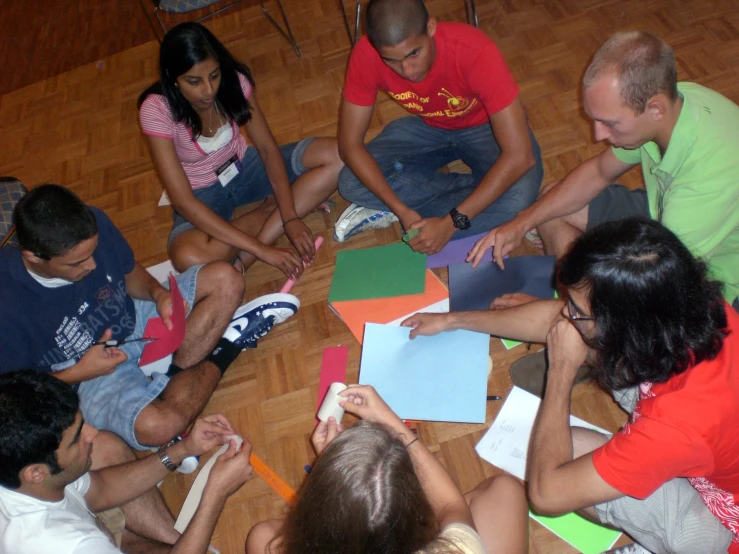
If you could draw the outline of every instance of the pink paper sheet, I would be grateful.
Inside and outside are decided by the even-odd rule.
[[[329,388],[332,383],[337,382],[345,383],[348,357],[348,346],[338,346],[334,347],[328,347],[323,350],[319,387],[317,409],[319,409]]]
[[[170,274],[169,279],[173,310],[171,319],[172,329],[167,329],[161,317],[151,318],[147,323],[143,336],[156,338],[157,340],[148,343],[145,347],[138,365],[143,366],[163,358],[176,351],[184,340],[186,325],[184,302],[176,281],[174,275]]]

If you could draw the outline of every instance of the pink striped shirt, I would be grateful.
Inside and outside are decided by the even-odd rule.
[[[218,182],[215,170],[236,155],[240,161],[244,157],[247,147],[247,143],[235,121],[228,120],[232,127],[233,137],[227,145],[220,149],[209,154],[204,151],[193,137],[191,129],[183,122],[175,122],[170,111],[168,102],[164,96],[156,94],[151,94],[144,101],[139,112],[139,118],[142,130],[145,135],[166,138],[174,142],[176,154],[193,189],[198,189],[206,187]],[[239,80],[245,98],[250,98],[252,87],[246,78],[239,73]]]

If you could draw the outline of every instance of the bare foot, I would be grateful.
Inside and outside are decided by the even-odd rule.
[[[509,308],[525,304],[539,299],[535,296],[523,293],[509,293],[494,299],[490,304],[489,308],[493,310]]]

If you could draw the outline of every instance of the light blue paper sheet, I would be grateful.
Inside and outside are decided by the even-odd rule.
[[[485,423],[487,378],[489,345],[489,335],[461,330],[442,333],[433,337],[421,336],[409,341],[409,328],[367,323],[365,329],[359,383],[373,385],[382,397],[401,419],[474,423]]]

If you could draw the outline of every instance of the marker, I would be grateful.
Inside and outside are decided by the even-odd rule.
[[[493,401],[502,400],[502,398],[501,396],[493,395],[488,395],[487,397],[487,401]]]

